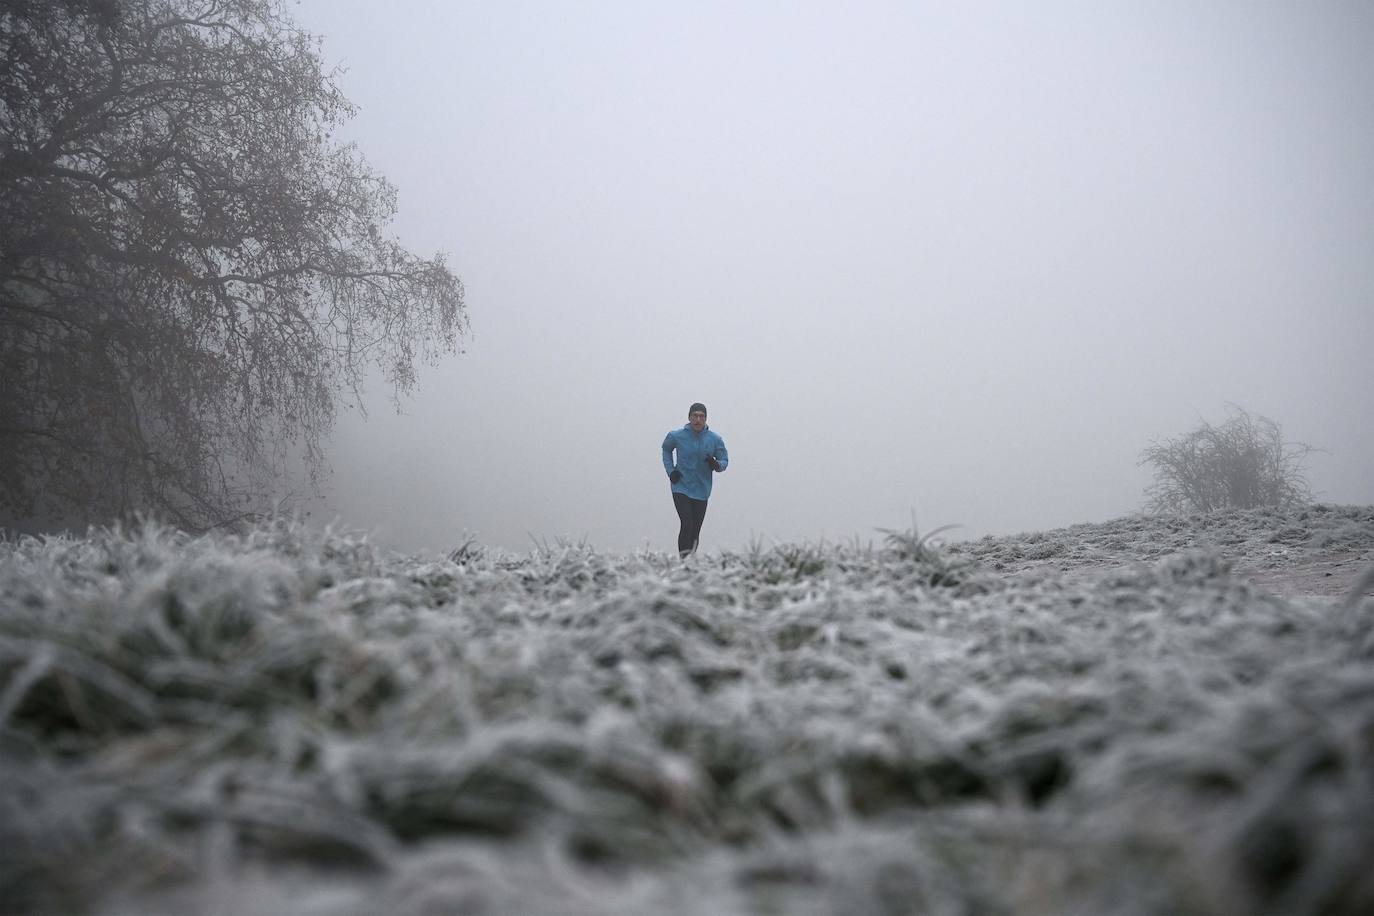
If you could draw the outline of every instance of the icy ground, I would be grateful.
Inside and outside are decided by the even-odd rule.
[[[1070,573],[1094,573],[1135,563],[1156,561],[1163,557],[1191,549],[1207,549],[1231,564],[1236,578],[1287,595],[1346,596],[1359,574],[1374,564],[1374,508],[1319,505],[1297,510],[1264,508],[1187,517],[1134,515],[1104,523],[1084,524],[1056,530],[950,544],[951,553],[970,557],[997,572],[1052,571]]]
[[[661,554],[609,555],[563,543],[513,557],[467,543],[442,560],[386,557],[361,537],[275,523],[244,537],[189,538],[161,528],[0,545],[0,911],[68,914],[727,914],[1281,914],[1374,912],[1374,575],[1374,507],[1319,507],[1177,519],[1138,518],[938,547],[911,531],[873,545],[782,545],[678,560]]]

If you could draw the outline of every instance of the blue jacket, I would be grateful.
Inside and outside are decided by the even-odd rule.
[[[682,493],[690,498],[704,500],[710,497],[712,486],[713,470],[706,461],[707,455],[714,455],[721,471],[725,470],[729,463],[728,452],[722,437],[707,426],[699,433],[693,431],[689,423],[680,428],[669,431],[662,442],[662,455],[665,471],[670,475],[675,468],[683,473],[681,478],[670,486],[673,492]],[[673,455],[676,450],[676,465]]]

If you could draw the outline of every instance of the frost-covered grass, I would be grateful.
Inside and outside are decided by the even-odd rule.
[[[1339,913],[1374,912],[1374,598],[1283,598],[1245,585],[1227,564],[1283,543],[1367,551],[1374,543],[1374,510],[1324,507],[1314,513],[1120,522],[940,547],[908,531],[874,545],[781,545],[679,560],[662,554],[606,555],[583,545],[546,545],[520,557],[465,544],[443,560],[389,558],[360,536],[277,522],[243,537],[190,538],[160,527],[0,545],[0,909],[16,912],[126,914],[739,913],[950,914]],[[1074,569],[1022,575],[1046,543]]]
[[[1374,507],[1317,505],[1298,509],[1260,508],[1189,516],[1135,515],[1103,523],[1082,524],[1046,532],[1034,532],[1008,537],[991,537],[949,545],[952,555],[974,559],[995,572],[1024,571],[1044,567],[1061,571],[1096,569],[1158,559],[1187,549],[1207,549],[1248,569],[1281,569],[1297,565],[1310,558],[1350,551],[1374,563]]]

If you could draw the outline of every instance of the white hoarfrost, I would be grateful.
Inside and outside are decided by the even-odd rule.
[[[938,546],[915,532],[892,532],[878,545],[786,545],[691,557],[601,554],[585,545],[546,544],[521,557],[465,543],[445,559],[386,557],[361,536],[275,521],[245,535],[190,538],[158,526],[0,545],[0,900],[13,912],[119,914],[719,914],[723,913],[974,914],[1354,913],[1374,911],[1374,605],[1358,576],[1374,562],[1374,508],[1322,506],[1175,519],[1139,517],[1048,532]]]

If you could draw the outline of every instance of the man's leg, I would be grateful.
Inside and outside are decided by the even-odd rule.
[[[693,510],[691,540],[691,551],[695,552],[699,543],[700,531],[703,524],[706,513],[708,502],[705,500],[691,500]]]
[[[681,493],[673,492],[672,495],[676,511],[680,520],[680,527],[678,537],[678,548],[680,557],[686,557],[692,550],[700,525],[695,519],[696,512],[693,505],[695,501]]]

